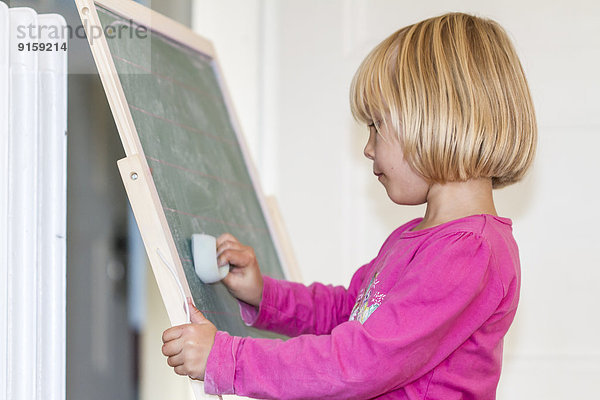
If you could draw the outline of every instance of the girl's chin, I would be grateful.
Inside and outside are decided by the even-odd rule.
[[[401,205],[409,206],[413,206],[420,205],[426,203],[426,198],[409,193],[405,191],[399,190],[394,190],[393,185],[387,185],[385,184],[383,185],[390,200],[396,204]]]

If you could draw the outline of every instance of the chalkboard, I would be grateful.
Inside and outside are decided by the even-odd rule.
[[[97,4],[96,8],[129,110],[165,216],[190,289],[196,305],[217,328],[238,336],[277,337],[281,336],[247,327],[240,318],[237,300],[231,296],[223,284],[204,285],[194,273],[190,241],[192,233],[206,233],[216,236],[229,231],[243,243],[253,247],[263,273],[275,278],[285,278],[277,249],[242,145],[236,132],[236,124],[227,100],[217,64],[214,58],[140,24]],[[128,29],[143,32],[140,28],[148,28],[147,35],[126,34]]]

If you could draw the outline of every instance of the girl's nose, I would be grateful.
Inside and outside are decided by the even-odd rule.
[[[371,146],[371,141],[369,140],[366,145],[364,149],[364,153],[365,157],[371,160],[374,160],[373,149],[372,144]]]

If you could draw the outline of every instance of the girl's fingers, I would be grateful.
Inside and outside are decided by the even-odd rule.
[[[186,376],[187,374],[187,370],[185,367],[185,365],[180,365],[174,368],[175,373],[179,375]]]
[[[162,347],[162,354],[168,357],[175,356],[179,354],[181,354],[183,348],[183,344],[182,340],[178,339],[177,339],[164,344]]]
[[[166,343],[173,340],[178,339],[180,336],[181,338],[182,330],[181,326],[175,326],[164,331],[162,338],[163,343]]]
[[[241,266],[245,266],[247,262],[247,258],[242,250],[230,249],[226,249],[228,250],[223,251],[221,255],[217,259],[217,263],[220,267],[228,263],[231,265]]]
[[[217,248],[218,247],[223,243],[227,241],[238,242],[239,244],[239,242],[234,236],[229,233],[224,233],[216,239]]]
[[[217,257],[221,254],[226,250],[230,249],[237,250],[241,250],[244,246],[242,245],[238,242],[233,242],[228,240],[224,242],[217,246]]]
[[[237,287],[239,282],[243,284],[245,280],[245,276],[244,272],[237,268],[232,268],[222,281],[225,285],[232,287]]]
[[[167,360],[167,364],[171,367],[176,367],[184,364],[184,358],[183,354],[179,353],[179,354],[172,356],[168,357]]]
[[[190,322],[193,323],[199,324],[203,323],[208,322],[208,321],[202,313],[202,312],[197,309],[193,304],[191,304],[190,311]]]
[[[191,313],[200,313],[200,314],[204,319],[204,315],[198,310],[193,301],[193,298],[191,297],[186,297],[186,300],[189,307]]]

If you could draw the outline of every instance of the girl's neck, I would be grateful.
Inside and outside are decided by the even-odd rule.
[[[472,215],[481,214],[497,215],[493,200],[492,187],[491,179],[487,178],[481,178],[462,182],[451,182],[444,184],[440,184],[434,183],[429,189],[427,196],[427,206],[425,215],[423,219],[413,230],[419,230],[439,225],[446,222]]]

